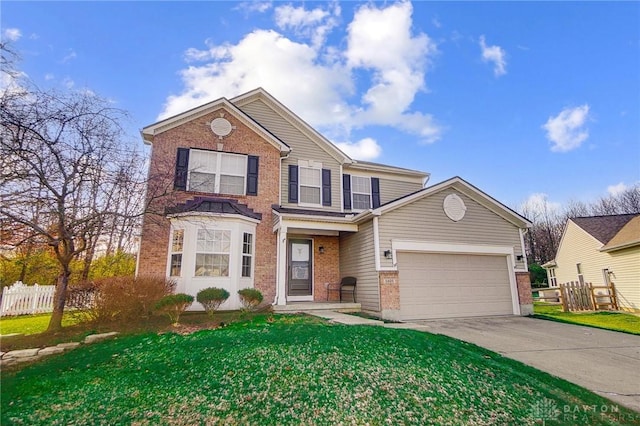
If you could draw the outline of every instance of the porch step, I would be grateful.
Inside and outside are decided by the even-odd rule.
[[[290,303],[286,305],[273,305],[272,307],[274,312],[281,313],[290,313],[306,311],[313,311],[320,310],[324,311],[351,312],[361,312],[361,303],[350,303],[310,302],[296,302],[294,303]]]

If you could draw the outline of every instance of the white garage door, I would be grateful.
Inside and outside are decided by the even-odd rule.
[[[499,315],[513,315],[513,308],[508,268],[506,256],[453,254],[418,253],[400,252],[398,256],[398,264],[400,288],[401,319],[407,320]]]

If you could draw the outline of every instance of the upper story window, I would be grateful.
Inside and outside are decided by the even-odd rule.
[[[244,195],[246,185],[245,181],[247,169],[247,156],[243,155],[197,150],[191,150],[189,158],[189,167],[188,190],[202,192],[231,194],[236,195]]]
[[[300,203],[306,204],[321,205],[321,169],[319,168],[299,167],[299,183]]]
[[[351,176],[352,209],[355,210],[365,210],[371,208],[371,181],[369,177]]]
[[[174,189],[202,192],[238,195],[257,195],[258,189],[258,174],[259,157],[255,156],[185,148],[177,148],[176,169],[174,184]]]

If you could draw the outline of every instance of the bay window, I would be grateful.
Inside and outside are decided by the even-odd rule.
[[[225,277],[229,276],[229,258],[231,246],[231,231],[225,230],[197,229],[195,269],[195,276],[202,276]]]

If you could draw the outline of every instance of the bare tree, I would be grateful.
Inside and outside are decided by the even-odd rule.
[[[59,264],[59,272],[54,300],[54,310],[49,326],[49,332],[60,328],[71,271],[71,262],[91,247],[92,241],[104,231],[105,224],[131,212],[122,212],[116,199],[123,199],[123,191],[130,191],[140,173],[132,173],[131,158],[138,158],[122,145],[123,130],[120,123],[126,116],[125,112],[112,107],[109,102],[87,91],[70,93],[44,92],[36,88],[3,94],[0,100],[0,220],[8,221],[29,230],[32,236],[45,240],[52,249]],[[134,216],[139,216],[141,212],[135,212]]]

